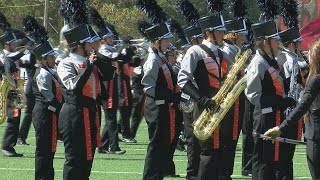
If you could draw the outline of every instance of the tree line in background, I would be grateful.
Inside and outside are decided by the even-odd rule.
[[[135,7],[135,0],[87,0],[88,5],[96,8],[105,19],[109,23],[114,25],[120,36],[130,36],[136,38],[142,38],[137,29],[137,22],[146,18],[143,12]],[[4,14],[15,29],[22,30],[21,22],[23,17],[27,15],[32,15],[41,23],[43,22],[44,6],[44,0],[0,0],[0,11]],[[48,29],[50,36],[57,46],[59,42],[60,30],[63,25],[63,21],[58,12],[62,0],[50,0],[49,7],[49,24]],[[162,7],[167,15],[168,19],[174,19],[181,23],[182,27],[187,27],[183,17],[177,14],[175,7],[175,0],[157,0],[158,4]],[[248,9],[248,18],[252,21],[256,21],[259,17],[260,12],[257,6],[256,0],[246,0]],[[190,0],[199,11],[201,16],[207,15],[208,13],[206,4],[206,0]],[[224,18],[228,19],[229,15],[227,12],[227,8],[228,4],[226,2],[225,7]]]

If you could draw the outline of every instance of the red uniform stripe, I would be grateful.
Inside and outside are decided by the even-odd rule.
[[[99,106],[97,106],[96,119],[96,125],[97,131],[96,136],[97,146],[98,148],[101,147],[102,142],[101,142],[100,127],[100,121],[99,114],[98,109],[99,111]]]
[[[128,97],[128,90],[127,85],[125,80],[122,81],[123,85],[124,96],[124,100],[125,106],[129,106]]]
[[[167,106],[169,106],[170,122],[170,144],[173,142],[175,134],[175,122],[176,114],[175,114],[176,112],[174,107],[170,104]]]
[[[114,80],[112,80],[114,79],[110,80],[108,90],[109,88],[109,93],[108,104],[108,108],[112,108],[113,106],[113,94]]]
[[[92,151],[91,136],[91,132],[90,123],[89,112],[88,108],[83,108],[84,125],[86,146],[86,152],[87,160],[91,160],[93,159],[92,155]]]
[[[57,117],[55,112],[53,112],[52,115],[52,152],[56,152],[57,140]]]
[[[234,115],[233,130],[233,140],[237,140],[238,139],[238,135],[239,119],[239,110],[240,102],[240,98],[237,98],[236,103],[235,101],[234,111]]]
[[[279,159],[279,147],[280,149],[279,145],[279,141],[275,141],[274,145],[275,147],[274,157],[274,161],[278,161]],[[281,113],[279,109],[276,113],[276,126],[279,126],[280,125],[281,117]]]
[[[214,130],[213,137],[213,145],[214,149],[219,149],[220,143],[219,131],[219,127],[218,127]]]

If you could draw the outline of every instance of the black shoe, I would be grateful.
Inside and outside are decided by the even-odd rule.
[[[131,138],[124,138],[123,137],[122,142],[127,143],[137,143],[137,141],[135,139]]]
[[[184,146],[185,145],[178,144],[176,148],[178,150],[184,152],[186,152],[186,150]]]
[[[252,177],[252,172],[245,170],[243,171],[242,172],[242,176]]]
[[[127,152],[124,150],[118,150],[114,151],[108,151],[109,154],[113,154],[120,155],[124,154]]]
[[[179,178],[181,176],[177,174],[171,174],[169,175],[165,175],[166,178]]]
[[[1,151],[3,155],[3,156],[8,157],[22,157],[23,155],[24,154],[19,154],[14,151],[10,151],[2,149]]]
[[[29,144],[24,140],[19,138],[18,140],[17,138],[17,144],[20,145],[26,145],[27,146],[31,144]]]
[[[98,148],[98,153],[104,154],[108,154],[109,152],[109,151],[102,148]]]

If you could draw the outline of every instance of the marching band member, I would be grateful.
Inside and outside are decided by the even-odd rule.
[[[18,52],[16,48],[17,37],[11,28],[11,25],[7,21],[4,15],[0,13],[1,29],[3,29],[4,33],[0,38],[0,42],[3,48],[4,57],[2,59],[4,67],[4,73],[1,75],[5,75],[11,83],[13,83],[16,88],[17,82],[19,70],[15,62],[20,59],[23,55],[23,53]],[[1,150],[3,155],[9,157],[20,157],[24,155],[16,153],[14,148],[16,144],[18,136],[20,120],[21,110],[16,107],[15,106],[14,102],[17,97],[17,92],[14,90],[10,90],[8,96],[6,100],[7,108],[6,112],[7,118],[7,127],[6,127],[3,139],[2,146]]]
[[[65,149],[65,157],[66,159],[64,164],[63,179],[89,179],[96,147],[99,142],[98,125],[99,119],[97,98],[100,92],[100,76],[98,68],[95,66],[96,56],[93,52],[92,39],[93,38],[90,34],[89,26],[86,24],[87,20],[85,16],[86,10],[85,3],[81,1],[67,1],[62,4],[61,9],[65,9],[68,13],[73,15],[68,21],[68,28],[63,33],[70,49],[70,55],[61,61],[58,66],[57,71],[62,94],[65,101],[61,109],[59,119],[59,131],[61,132]]]
[[[105,119],[106,123],[102,133],[102,145],[98,152],[102,153],[110,153],[122,155],[127,151],[120,149],[119,145],[119,141],[117,123],[117,113],[119,100],[118,97],[118,85],[117,83],[118,71],[116,70],[116,73],[114,73],[113,78],[108,81],[103,81],[103,88],[102,99],[103,108],[105,113]],[[101,45],[99,52],[103,55],[110,58],[118,58],[112,62],[114,69],[118,69],[118,59],[120,55],[115,47],[113,47],[113,38],[114,34],[109,27],[106,27],[104,32],[100,31],[105,35],[102,36]]]
[[[224,37],[224,45],[222,48],[228,55],[231,59],[235,59],[236,55],[243,52],[242,48],[248,33],[246,26],[246,18],[245,20],[246,9],[245,2],[241,1],[231,1],[230,10],[233,15],[233,20],[226,21],[225,24],[228,33]],[[228,132],[228,137],[225,137],[226,142],[222,142],[227,148],[225,148],[224,153],[229,155],[225,155],[226,158],[221,166],[225,166],[226,171],[231,175],[233,174],[234,163],[236,151],[236,148],[240,132],[242,128],[242,123],[244,118],[245,106],[245,97],[244,93],[241,93],[228,113],[232,115],[230,124],[231,128],[229,134]],[[239,80],[244,74],[243,70],[242,72],[239,72],[238,76]],[[241,5],[241,11],[238,10]]]
[[[175,137],[176,109],[180,101],[180,97],[175,94],[174,79],[174,75],[169,64],[166,59],[165,54],[166,50],[169,48],[170,40],[173,36],[166,22],[167,20],[162,9],[158,5],[156,1],[146,2],[142,1],[138,1],[137,6],[144,11],[154,25],[143,22],[144,26],[140,26],[139,31],[150,40],[149,55],[143,67],[144,75],[141,82],[144,87],[144,90],[146,97],[144,108],[144,115],[148,126],[149,142],[146,156],[143,176],[142,180],[153,179],[157,179],[161,180],[168,173],[170,157],[170,149]]]
[[[35,47],[32,51],[33,53],[40,62],[39,66],[36,70],[34,77],[29,81],[33,81],[32,87],[35,98],[35,105],[32,112],[32,119],[35,130],[36,141],[35,162],[35,179],[54,179],[54,172],[53,161],[56,150],[57,142],[57,134],[58,130],[57,123],[59,112],[61,107],[62,95],[59,87],[58,78],[54,69],[55,65],[55,53],[52,47],[48,41],[48,36],[45,28],[38,24],[34,18],[30,16],[23,17],[23,24],[26,31],[31,31],[27,36],[35,42]]]
[[[250,64],[247,71],[248,77],[247,87],[245,93],[248,99],[255,107],[253,116],[254,118],[254,133],[261,133],[272,127],[281,123],[283,112],[286,108],[296,103],[292,98],[286,97],[284,90],[285,82],[280,67],[275,58],[278,52],[280,38],[278,32],[275,22],[273,21],[275,12],[277,8],[274,4],[268,4],[263,2],[262,7],[263,14],[261,22],[252,25],[252,29],[256,40],[257,51]],[[280,157],[284,149],[280,148],[278,143],[274,144],[255,137],[254,142],[253,162],[252,171],[253,179],[257,179],[261,180],[266,179],[276,179],[278,175],[287,178],[283,175],[287,171],[287,167],[281,165],[282,156]]]
[[[279,33],[284,48],[280,51],[285,55],[285,61],[283,65],[284,72],[285,76],[285,80],[288,85],[285,91],[286,95],[292,98],[298,102],[303,86],[302,78],[299,65],[300,60],[299,54],[301,51],[301,45],[302,39],[299,31],[298,24],[298,3],[296,2],[283,1],[281,4],[281,9],[283,9],[283,14],[284,22],[287,27],[287,29]],[[295,145],[285,143],[281,143],[279,147],[284,149],[282,156],[283,160],[281,161],[283,165],[279,167],[286,166],[288,170],[286,176],[289,179],[293,179],[293,160],[295,149]],[[282,134],[284,136],[291,139],[301,139],[302,129],[303,127],[302,120],[295,126],[292,126],[287,132]],[[289,107],[284,113],[285,117],[292,111],[293,107]]]
[[[320,167],[318,162],[320,161],[319,155],[320,153],[319,145],[320,135],[319,136],[320,126],[318,121],[319,117],[319,102],[320,78],[319,65],[320,43],[319,39],[312,42],[310,46],[309,52],[310,68],[310,72],[307,80],[307,84],[303,94],[301,100],[287,118],[279,125],[266,131],[264,134],[271,137],[275,138],[279,136],[283,133],[288,132],[291,128],[295,126],[305,113],[307,113],[306,126],[306,130],[305,137],[307,140],[307,150],[306,148],[307,156],[307,160],[312,179],[320,179]]]
[[[186,172],[187,171],[186,179],[189,180],[197,179],[199,167],[200,159],[200,144],[198,140],[193,133],[193,128],[192,123],[193,125],[195,109],[193,109],[192,112],[183,112],[183,120],[186,140],[187,142],[187,155],[188,159]],[[184,16],[189,26],[184,31],[188,41],[192,44],[190,45],[193,46],[201,44],[203,40],[203,35],[198,21],[200,17],[198,10],[187,0],[179,0],[176,5],[178,13]],[[185,51],[183,59],[178,63],[182,64],[185,56],[188,51]],[[187,95],[188,99],[185,100],[191,100],[190,95]],[[186,93],[182,91],[183,95]]]
[[[178,77],[178,83],[184,93],[188,94],[197,104],[198,108],[193,119],[197,119],[201,113],[206,108],[212,108],[215,106],[215,102],[211,99],[218,91],[224,78],[225,78],[228,70],[228,65],[232,64],[225,52],[221,51],[218,45],[223,43],[224,32],[225,30],[223,19],[219,12],[202,18],[198,20],[205,38],[200,46],[192,46],[187,52],[182,62],[180,71]],[[220,141],[222,140],[224,132],[220,129],[226,129],[228,125],[223,122],[220,128],[216,129],[213,137],[205,141],[200,142],[201,146],[200,161],[199,169],[197,179],[202,180],[210,179],[227,178],[227,171],[221,168],[219,159],[223,157],[223,151],[220,146],[221,146]]]

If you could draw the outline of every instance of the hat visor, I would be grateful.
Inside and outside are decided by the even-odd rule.
[[[173,34],[170,32],[166,34],[159,38],[162,39],[168,39],[173,38]]]
[[[92,37],[88,37],[84,39],[79,41],[81,43],[87,43],[85,42],[89,43],[93,43],[95,41],[92,41]]]
[[[54,50],[52,50],[44,54],[42,54],[42,58],[43,57],[51,55],[53,56],[57,54]]]
[[[102,39],[98,36],[95,36],[90,39],[94,42],[100,41]]]
[[[281,36],[280,38],[279,33],[277,33],[268,37],[269,38],[276,39],[277,40],[281,40]]]
[[[302,39],[304,38],[300,37],[292,41],[295,42],[302,42],[304,40]]]

